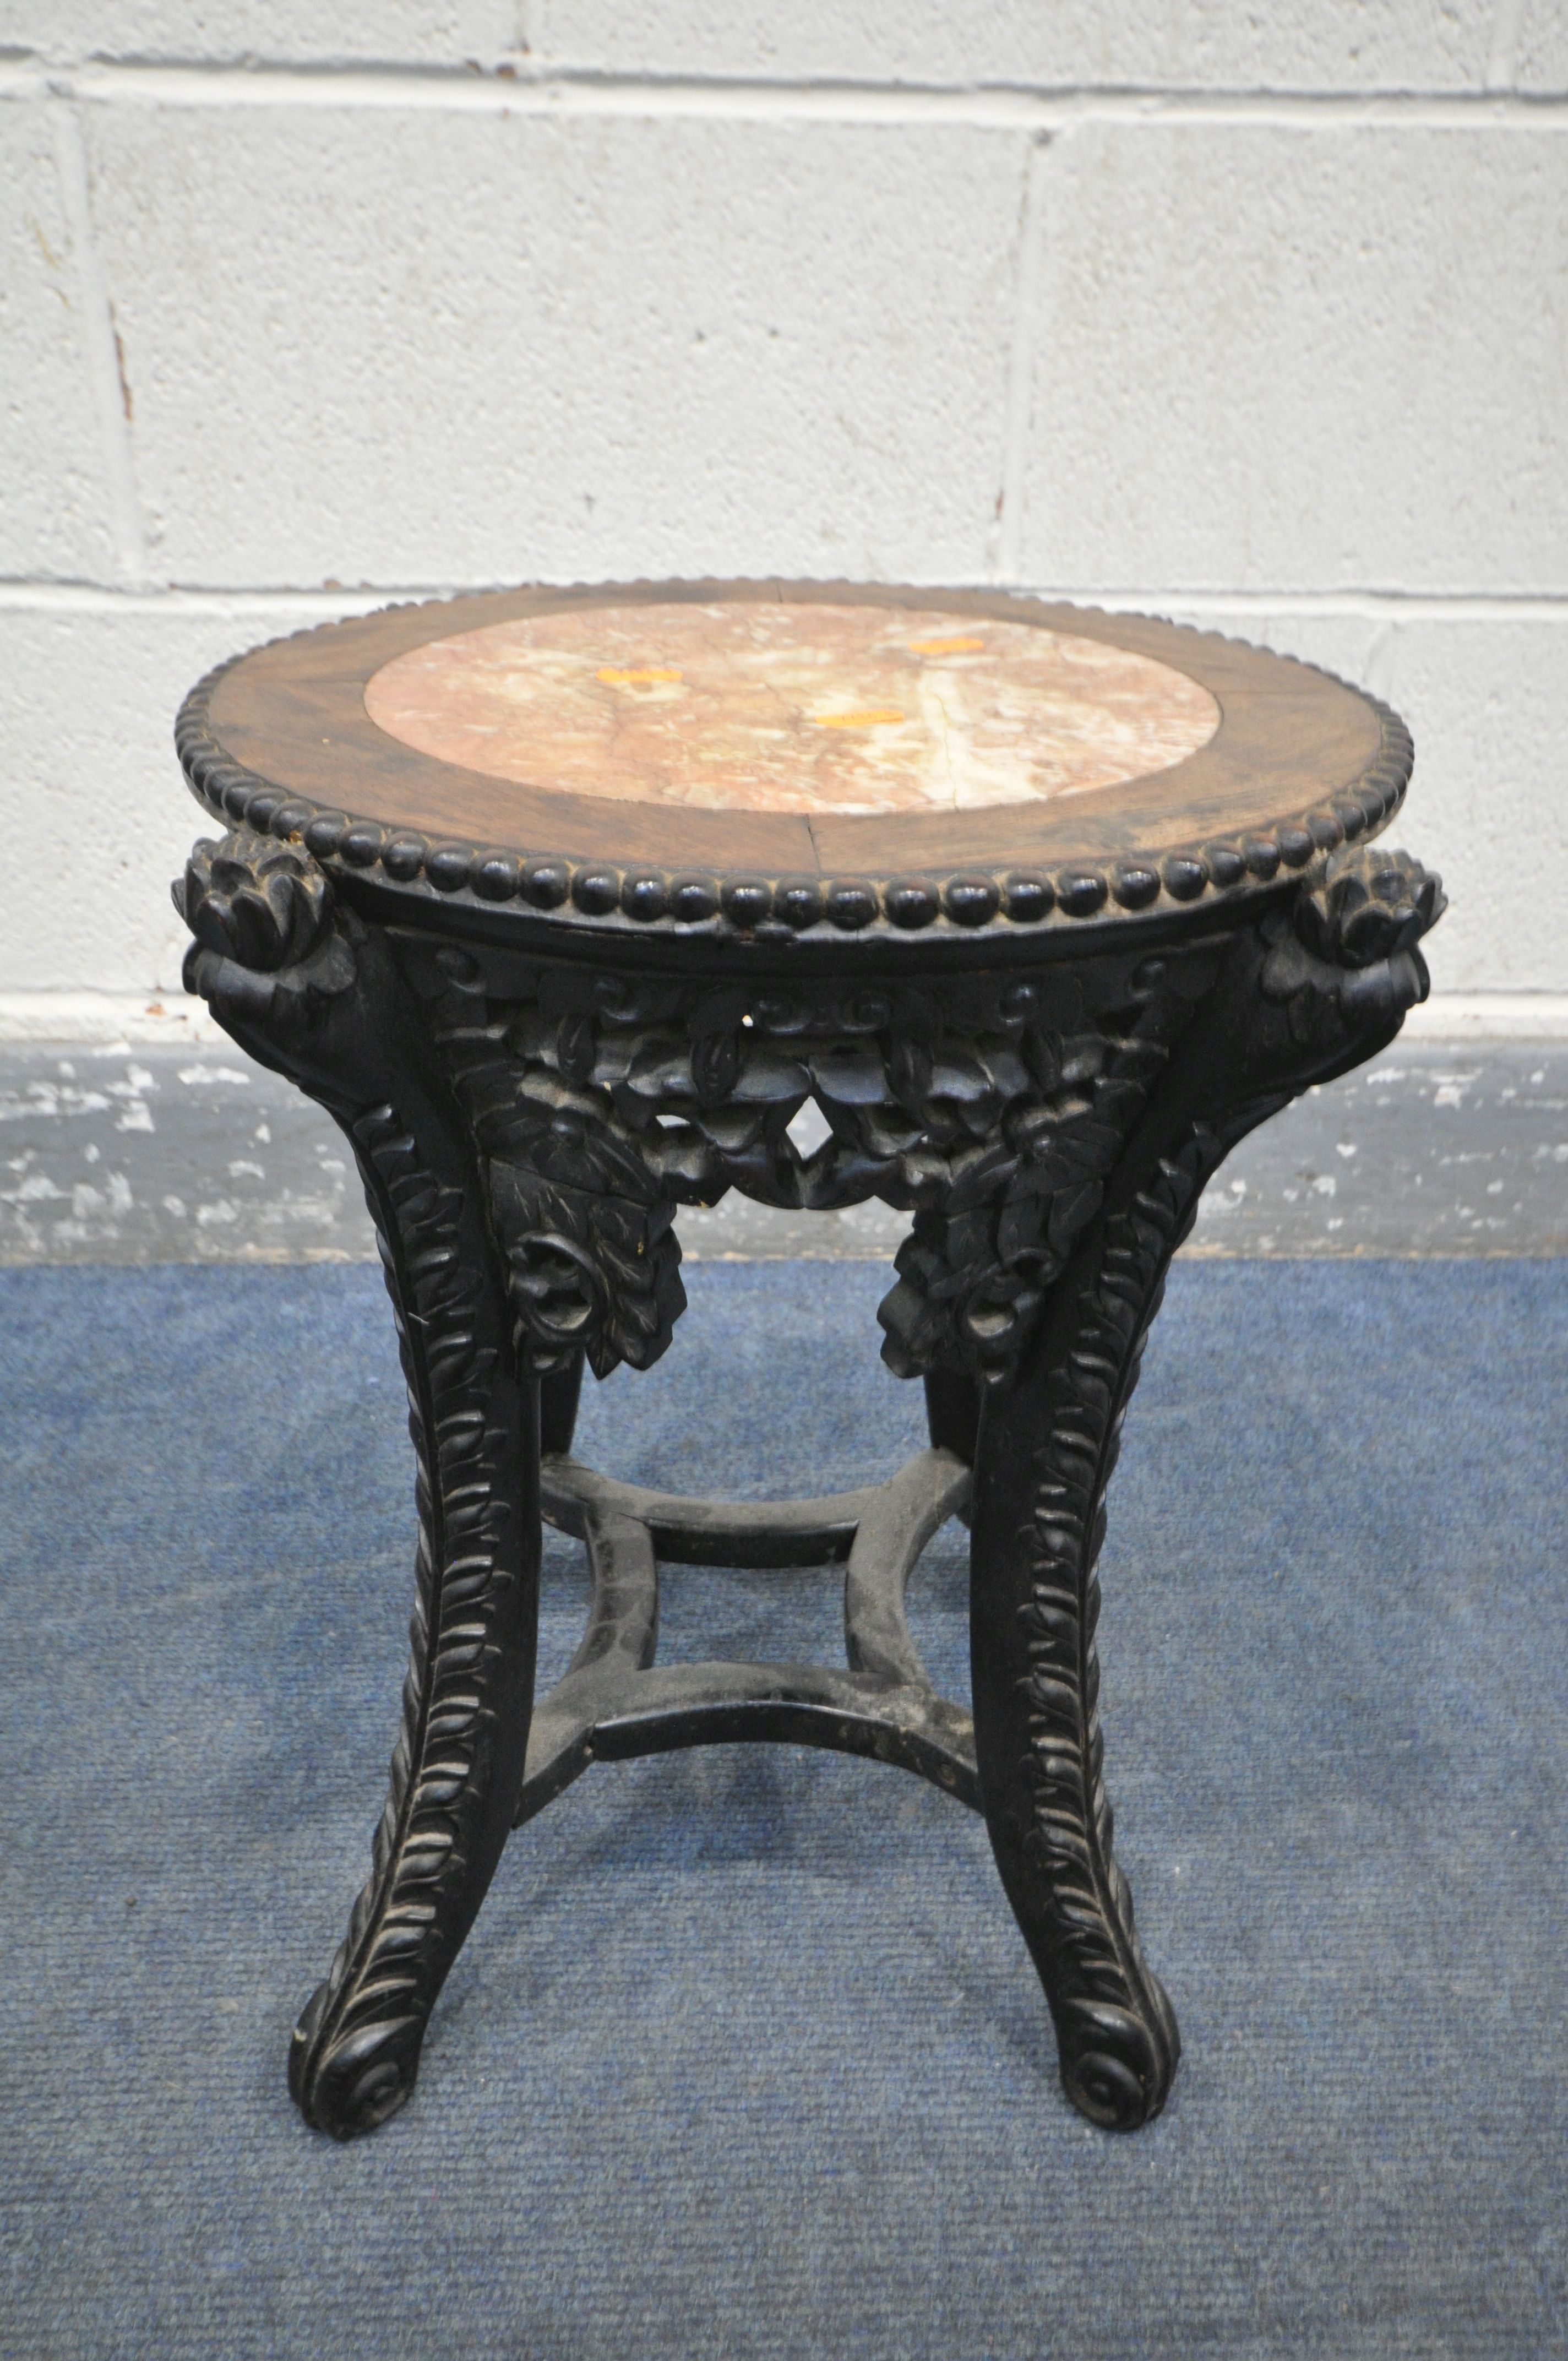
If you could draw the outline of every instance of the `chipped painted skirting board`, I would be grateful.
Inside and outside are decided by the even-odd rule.
[[[1568,1041],[1568,994],[1490,993],[1466,995],[1454,994],[1437,995],[1407,1014],[1401,1038],[1405,1044],[1470,1042],[1478,1046],[1512,1041]]]
[[[373,1259],[374,1246],[350,1160],[328,1118],[286,1083],[239,1055],[151,1016],[143,1003],[141,1023],[166,1028],[150,1039],[124,1024],[115,1038],[0,1047],[0,1262],[280,1262]],[[1562,1038],[1431,1039],[1412,1026],[1388,1053],[1339,1082],[1311,1093],[1245,1140],[1208,1189],[1188,1253],[1200,1256],[1558,1255],[1568,1251],[1568,1049]],[[907,1218],[872,1202],[835,1214],[779,1213],[732,1196],[711,1212],[682,1210],[677,1226],[692,1258],[889,1257],[905,1231]]]
[[[221,1050],[191,1042],[128,1043],[0,1049],[0,1262],[310,1261],[367,1258],[375,1251],[356,1176],[340,1137],[319,1108],[227,1043]]]
[[[121,1043],[175,1046],[186,1042],[218,1043],[225,1039],[203,1002],[176,988],[167,993],[127,993],[84,990],[0,993],[0,1054],[7,1047],[25,1044],[59,1045],[62,1055]]]

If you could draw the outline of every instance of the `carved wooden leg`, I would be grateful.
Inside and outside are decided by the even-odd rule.
[[[1095,1631],[1100,1598],[1094,1567],[1104,1529],[1103,1499],[1146,1334],[1162,1296],[1165,1268],[1195,1200],[1205,1160],[1197,1142],[1179,1160],[1163,1163],[1126,1212],[1103,1223],[1082,1265],[1065,1279],[1039,1351],[1024,1377],[988,1407],[976,1472],[972,1549],[971,1645],[977,1757],[989,1830],[1002,1879],[1042,1979],[1057,2028],[1064,2089],[1082,2113],[1106,2128],[1134,2129],[1161,2110],[1180,2053],[1176,2021],[1164,1991],[1145,1962],[1134,1930],[1131,1893],[1113,1853],[1113,1817],[1102,1779]]]
[[[1311,1082],[1326,1080],[1385,1045],[1427,983],[1415,942],[1442,907],[1439,883],[1404,855],[1379,851],[1331,860],[1321,884],[1231,943],[1221,973],[1108,1174],[1105,1197],[1046,1297],[1038,1326],[1014,1370],[1003,1372],[981,1421],[973,1491],[971,1640],[977,1763],[990,1833],[1003,1881],[1043,1981],[1057,2028],[1065,2090],[1083,2114],[1106,2127],[1134,2129],[1161,2110],[1180,2048],[1170,2003],[1141,1956],[1127,1883],[1113,1855],[1113,1817],[1103,1785],[1095,1634],[1104,1497],[1147,1331],[1160,1303],[1168,1260],[1190,1224],[1201,1187],[1236,1139]]]
[[[533,1686],[540,1545],[537,1422],[532,1383],[509,1370],[507,1309],[464,1252],[466,1207],[459,1191],[442,1188],[425,1170],[415,1142],[388,1108],[352,1127],[378,1223],[409,1390],[410,1428],[418,1464],[416,1591],[401,1723],[369,1877],[354,1905],[344,1943],[296,2028],[290,2060],[291,2090],[310,2124],[342,2137],[377,2126],[411,2094],[428,2015],[481,1903],[508,1836],[522,1779]]]
[[[423,1025],[383,936],[334,906],[323,873],[299,851],[239,831],[219,846],[198,846],[178,898],[197,937],[186,976],[241,1046],[325,1104],[353,1144],[377,1229],[401,1349],[417,1469],[416,1594],[400,1732],[370,1870],[327,1978],[302,2014],[290,2055],[291,2089],[309,2124],[343,2138],[375,2127],[411,2095],[430,2011],[482,1900],[512,1821],[523,1773],[534,1673],[540,1543],[537,1383],[520,1367],[504,1274],[494,1253],[472,1141],[428,1049]]]

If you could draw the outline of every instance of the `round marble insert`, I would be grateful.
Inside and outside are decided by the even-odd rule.
[[[501,779],[601,797],[708,809],[844,815],[969,809],[1082,794],[1168,768],[1197,752],[1218,730],[1221,710],[1206,688],[1168,666],[1095,640],[1018,623],[870,605],[738,602],[583,608],[507,621],[420,645],[389,661],[367,682],[363,697],[371,720],[390,736],[438,760]]]

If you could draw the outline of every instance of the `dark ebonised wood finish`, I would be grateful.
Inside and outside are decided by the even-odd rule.
[[[193,935],[186,978],[240,1046],[324,1104],[353,1145],[379,1235],[408,1379],[419,1529],[411,1661],[389,1796],[345,1942],[296,2032],[291,2084],[308,2122],[343,2137],[375,2126],[410,2095],[428,2014],[483,1897],[506,1837],[595,1760],[741,1737],[830,1745],[904,1765],[984,1811],[1000,1872],[1053,2010],[1068,2095],[1095,2123],[1132,2129],[1164,2104],[1179,2048],[1171,2007],[1139,1950],[1101,1770],[1094,1570],[1120,1430],[1169,1261],[1227,1148],[1295,1094],[1385,1047],[1427,984],[1418,942],[1442,907],[1436,878],[1365,840],[1402,794],[1409,747],[1393,717],[1335,685],[1319,720],[1340,750],[1316,799],[1292,730],[1307,729],[1295,686],[1277,697],[1277,774],[1253,777],[1246,796],[1299,814],[1236,844],[1180,849],[1200,795],[1145,781],[1126,802],[1127,846],[1036,878],[1030,896],[979,864],[930,884],[918,920],[892,864],[867,863],[863,918],[845,926],[822,879],[814,917],[783,917],[777,879],[745,899],[747,817],[696,895],[669,881],[658,916],[580,890],[593,850],[542,893],[527,850],[412,854],[388,821],[334,814],[241,764],[223,737],[224,683],[244,682],[248,658],[196,693],[181,740],[195,791],[239,825],[196,848],[175,895]],[[912,1216],[881,1316],[889,1366],[926,1383],[932,1447],[875,1492],[754,1510],[667,1499],[599,1478],[569,1456],[581,1373],[657,1359],[685,1304],[672,1213],[733,1189],[774,1204],[830,1209],[877,1195]],[[847,1666],[656,1666],[659,1563],[844,1566]],[[934,1695],[903,1619],[904,1584],[931,1533],[953,1513],[971,1521],[973,1719]],[[588,1633],[562,1684],[532,1708],[540,1517],[586,1538],[594,1582]],[[235,734],[252,755],[289,697],[267,650]],[[331,631],[292,643],[302,678],[344,674]],[[1170,628],[1099,617],[1093,628],[1169,653]],[[1263,705],[1271,658],[1206,656],[1211,680],[1230,662]],[[830,1136],[803,1156],[787,1127],[809,1100]],[[1155,861],[1140,842],[1165,793],[1170,843]]]

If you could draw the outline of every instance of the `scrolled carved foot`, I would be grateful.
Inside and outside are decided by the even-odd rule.
[[[413,2095],[425,2023],[422,2018],[378,2020],[345,2029],[325,2050],[317,2048],[321,2026],[333,1995],[329,1980],[320,1984],[302,2012],[291,2040],[289,2060],[290,2092],[310,2126],[343,2140],[372,2131],[389,2120]]]
[[[1066,2004],[1058,2021],[1062,2085],[1069,2102],[1100,2128],[1123,2131],[1137,2130],[1160,2112],[1168,2094],[1179,2054],[1179,2040],[1167,1994],[1146,1966],[1142,1978],[1157,2008],[1169,2022],[1158,2040],[1141,2018],[1110,2003],[1077,1997]]]

